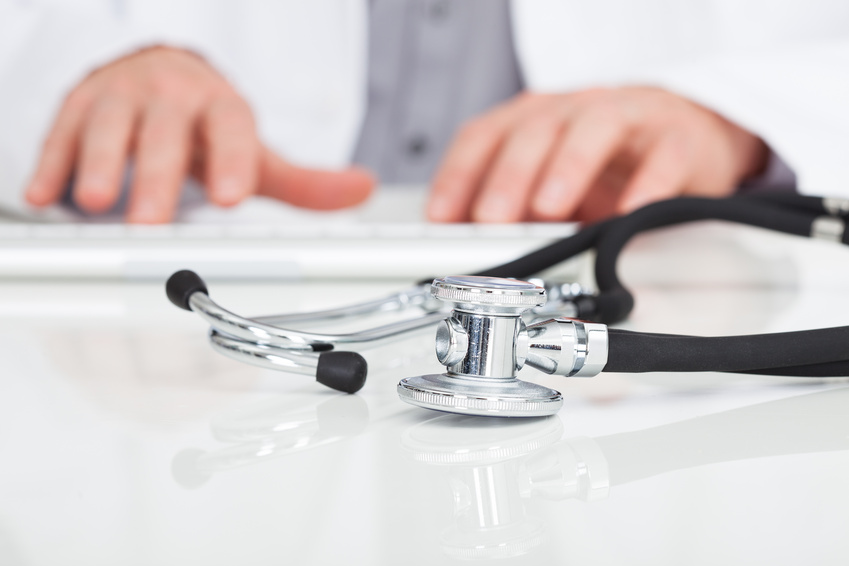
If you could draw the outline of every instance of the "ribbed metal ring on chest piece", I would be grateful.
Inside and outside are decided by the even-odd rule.
[[[405,378],[398,385],[398,393],[401,399],[416,406],[453,413],[492,416],[519,417],[544,416],[556,413],[562,407],[562,395],[555,390],[517,379],[516,373],[524,364],[529,350],[527,329],[521,317],[523,312],[546,303],[545,289],[524,281],[470,276],[454,276],[435,280],[432,286],[433,297],[455,304],[451,316],[438,326],[436,338],[436,353],[439,360],[447,369],[446,373]]]

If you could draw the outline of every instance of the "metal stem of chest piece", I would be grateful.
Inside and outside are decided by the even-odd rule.
[[[401,400],[422,407],[456,413],[495,416],[542,416],[556,413],[562,405],[562,397],[558,391],[517,379],[517,372],[526,364],[549,374],[584,377],[598,374],[607,362],[607,330],[605,325],[565,319],[551,319],[526,326],[522,318],[523,312],[546,303],[545,290],[531,283],[516,280],[466,276],[435,279],[432,288],[433,297],[455,304],[451,316],[439,324],[436,335],[436,355],[447,370],[444,374],[418,376],[404,379],[397,385]]]

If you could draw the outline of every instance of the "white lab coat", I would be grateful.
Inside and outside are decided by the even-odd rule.
[[[93,68],[142,47],[157,44],[182,46],[199,52],[231,80],[253,106],[263,139],[282,155],[303,165],[337,167],[349,162],[365,108],[367,0],[0,0],[0,206],[21,209],[23,188],[34,167],[44,137],[65,94]],[[529,89],[541,91],[569,91],[603,85],[650,84],[676,91],[711,108],[761,136],[796,172],[801,191],[849,196],[849,2],[842,0],[593,0],[513,0],[513,19],[518,56]]]

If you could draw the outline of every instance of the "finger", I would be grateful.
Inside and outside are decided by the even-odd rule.
[[[569,219],[583,223],[594,222],[617,215],[617,204],[628,182],[633,175],[640,162],[635,161],[643,154],[637,156],[619,154],[604,170],[598,177],[587,193],[591,198],[584,199]]]
[[[75,202],[83,209],[92,212],[102,212],[112,207],[118,199],[135,119],[136,109],[132,101],[122,97],[109,96],[101,99],[94,104],[83,130],[80,141],[78,168],[73,194]]]
[[[78,90],[70,94],[59,112],[55,121],[43,145],[39,161],[32,178],[25,192],[25,197],[30,204],[37,206],[45,206],[54,203],[61,197],[72,171],[77,149],[79,132],[90,103],[88,96],[82,91]]]
[[[536,120],[518,129],[507,139],[486,176],[486,180],[473,205],[472,219],[477,222],[516,222],[526,217],[528,199],[538,175],[549,155],[559,133],[559,125],[556,120],[548,118],[542,121]]]
[[[583,200],[596,179],[618,151],[628,136],[630,126],[614,107],[606,104],[597,104],[575,113],[542,175],[531,205],[533,215],[539,219],[556,220],[570,218]]]
[[[233,206],[254,192],[257,184],[260,146],[257,137],[253,118],[247,103],[236,97],[219,99],[210,104],[204,115],[202,125],[205,150],[204,178],[209,190],[209,199],[220,206]]]
[[[427,207],[427,215],[430,220],[441,222],[455,222],[467,220],[472,201],[488,167],[501,145],[506,128],[501,124],[484,119],[465,125],[450,146],[445,158],[434,179]]]
[[[140,124],[127,220],[136,223],[165,223],[172,219],[176,210],[180,191],[187,172],[191,150],[193,116],[189,111],[169,103],[154,101],[145,111]]]
[[[484,116],[473,120],[464,125],[452,142],[433,181],[427,209],[427,218],[439,222],[456,222],[468,219],[471,206],[474,197],[484,179],[492,160],[497,154],[506,133],[522,116],[547,103],[547,97],[532,95],[523,95],[516,100],[502,106]]]
[[[324,210],[329,210],[349,207],[363,202],[372,192],[375,182],[371,174],[361,168],[351,168],[339,171],[329,171],[309,169],[293,166],[277,156],[265,147],[262,151],[260,171],[259,194],[275,198],[300,207]]]
[[[622,213],[628,213],[649,203],[683,194],[686,184],[688,171],[686,146],[680,136],[667,135],[653,145],[626,185],[617,204],[617,212]]]

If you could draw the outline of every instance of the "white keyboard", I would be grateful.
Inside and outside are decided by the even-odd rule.
[[[449,274],[467,274],[508,261],[576,230],[573,224],[537,223],[506,225],[458,224],[433,224],[423,221],[427,187],[383,187],[363,206],[330,213],[297,209],[270,199],[254,198],[231,210],[207,205],[199,194],[199,206],[184,208],[181,223],[157,226],[122,225],[120,215],[90,218],[71,216],[68,223],[31,222],[27,223],[0,222],[0,279],[28,278],[163,279],[178,269],[193,269],[207,279],[322,279],[389,278],[412,280]]]
[[[225,224],[179,224],[159,226],[139,226],[120,224],[49,224],[15,223],[0,224],[0,278],[69,278],[164,279],[178,269],[192,269],[210,279],[291,279],[382,278],[414,279],[456,273],[468,273],[505,262],[554,240],[575,233],[573,224],[449,225],[415,222],[393,223],[369,222],[299,222],[295,223]]]

